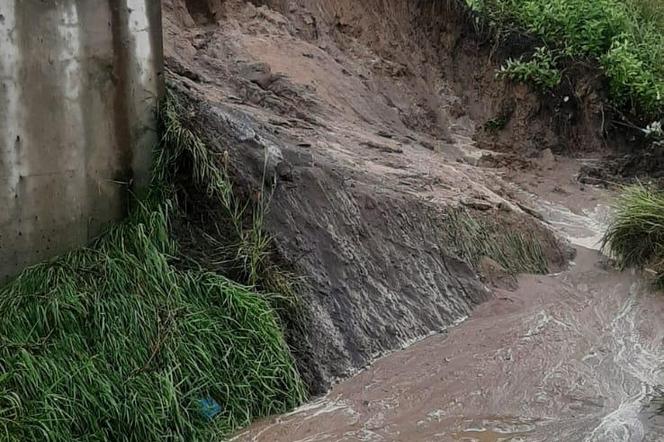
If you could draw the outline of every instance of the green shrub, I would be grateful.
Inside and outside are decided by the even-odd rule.
[[[544,90],[555,88],[560,83],[562,76],[560,70],[555,67],[555,58],[550,51],[543,47],[538,48],[530,60],[526,61],[522,59],[516,60],[509,59],[503,67],[497,73],[497,78],[506,78],[515,81],[530,83]]]
[[[635,50],[635,45],[628,39],[623,40],[615,40],[611,48],[601,59],[602,65],[609,80],[612,96],[615,103],[621,106],[628,105],[633,108],[640,108],[654,110],[661,109],[664,90],[664,78],[658,76],[657,72],[644,61],[649,57],[641,54]]]
[[[648,266],[657,272],[656,284],[664,288],[664,192],[641,184],[637,184],[625,188],[614,205],[615,212],[603,240],[603,249],[614,257],[621,268]]]
[[[609,80],[612,100],[618,105],[631,107],[636,111],[653,116],[664,111],[664,34],[661,27],[664,22],[664,4],[651,0],[487,0],[466,0],[470,7],[485,17],[498,33],[520,30],[541,38],[548,47],[569,57],[594,59],[599,62]],[[523,71],[533,72],[534,66],[524,67],[518,66]]]
[[[631,0],[638,14],[643,17],[647,17],[651,20],[653,24],[657,25],[661,29],[664,25],[664,8],[661,0]]]

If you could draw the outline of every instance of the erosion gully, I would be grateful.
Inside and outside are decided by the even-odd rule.
[[[406,349],[378,360],[370,368],[335,386],[328,395],[289,414],[264,420],[234,438],[238,441],[476,441],[664,441],[664,420],[656,413],[658,385],[664,383],[662,368],[664,360],[664,297],[649,291],[644,275],[613,270],[598,250],[607,208],[601,198],[587,198],[568,195],[566,204],[522,191],[522,196],[541,213],[549,224],[572,243],[577,251],[576,257],[565,272],[545,276],[521,275],[517,291],[496,290],[493,299],[479,307],[469,319],[446,333],[428,338]]]

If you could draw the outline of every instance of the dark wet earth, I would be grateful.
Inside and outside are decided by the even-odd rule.
[[[556,275],[521,277],[518,290],[512,292],[497,290],[493,299],[479,307],[471,318],[442,335],[431,337],[405,350],[380,359],[370,368],[336,386],[327,396],[292,413],[262,422],[236,437],[240,441],[585,441],[664,441],[664,425],[651,400],[658,385],[663,383],[664,298],[651,292],[641,274],[614,271],[598,251],[587,248],[596,246],[595,220],[547,203],[539,208],[559,231],[577,245],[577,256],[567,271]]]

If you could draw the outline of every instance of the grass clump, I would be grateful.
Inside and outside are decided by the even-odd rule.
[[[194,210],[198,223],[189,225],[187,229],[197,229],[205,241],[205,260],[209,267],[224,274],[230,274],[234,279],[252,286],[256,286],[271,294],[279,294],[289,298],[289,302],[296,302],[295,292],[297,284],[296,278],[271,264],[269,259],[272,240],[263,229],[263,225],[270,199],[270,195],[263,186],[255,194],[254,202],[247,199],[244,203],[237,199],[229,175],[229,156],[227,152],[216,152],[209,148],[197,134],[191,123],[195,119],[194,110],[189,106],[173,91],[169,90],[162,111],[162,123],[164,127],[164,141],[171,149],[161,151],[157,161],[161,182],[177,183],[174,191],[177,199],[186,200],[196,206]],[[179,183],[178,176],[187,177],[186,183]]]
[[[655,271],[657,275],[655,282],[658,287],[664,287],[664,192],[641,184],[636,184],[624,188],[614,205],[615,212],[603,238],[603,249],[614,257],[621,268],[647,266]]]
[[[186,266],[172,234],[172,220],[181,215],[176,192],[170,184],[175,160],[185,155],[194,164],[192,180],[205,185],[216,198],[231,198],[224,176],[216,171],[215,161],[191,132],[176,132],[176,126],[167,126],[149,195],[134,207],[128,219],[105,234],[91,246],[27,270],[0,290],[0,440],[11,442],[36,441],[62,442],[79,441],[214,441],[259,417],[287,411],[301,402],[306,394],[282,333],[278,318],[267,297],[250,288],[196,266],[188,258]],[[212,405],[213,413],[205,412]]]
[[[664,22],[664,4],[651,0],[482,0],[466,0],[467,4],[488,21],[492,28],[500,34],[516,32],[530,34],[542,39],[548,48],[558,56],[596,60],[602,68],[609,82],[612,101],[622,107],[629,107],[635,111],[651,116],[660,114],[664,108],[664,66],[661,62],[664,58],[664,34],[662,26]],[[532,63],[527,71],[542,84],[553,84],[554,77],[548,69],[534,69],[538,63]]]
[[[456,256],[476,268],[483,257],[489,257],[498,263],[511,274],[529,273],[536,274],[546,274],[549,270],[548,261],[543,251],[541,243],[534,234],[524,233],[499,226],[483,218],[475,217],[464,208],[456,208],[447,213],[445,221],[446,229],[445,244]]]

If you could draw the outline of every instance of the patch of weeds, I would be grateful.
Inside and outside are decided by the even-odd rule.
[[[552,0],[465,0],[467,5],[486,20],[497,35],[514,32],[532,35],[542,39],[547,47],[568,58],[587,60],[594,60],[601,66],[610,86],[611,101],[615,104],[649,116],[658,116],[664,109],[664,50],[664,33],[662,29],[664,13],[664,3],[652,0]],[[557,76],[553,69],[545,66],[540,70],[541,64],[518,60],[507,66],[517,78],[532,78],[538,70],[543,72],[541,85],[555,84]]]
[[[664,8],[662,4],[661,0],[630,0],[640,17],[649,17],[651,21],[657,25],[661,28],[664,27]]]
[[[538,274],[548,274],[549,266],[540,242],[533,233],[522,232],[500,226],[486,219],[474,216],[464,208],[457,208],[447,212],[445,219],[446,233],[445,244],[456,256],[476,268],[483,257],[489,257],[498,263],[511,274],[527,273]]]
[[[502,78],[514,81],[528,83],[536,86],[541,90],[547,90],[552,89],[560,84],[562,77],[562,73],[556,66],[556,59],[552,52],[543,47],[539,47],[528,61],[524,61],[523,58],[516,60],[508,59],[505,65],[501,67],[497,73],[497,78]]]
[[[37,441],[59,442],[105,440],[128,442],[161,441],[203,441],[218,439],[262,416],[284,412],[300,404],[306,396],[304,388],[282,334],[280,324],[269,298],[248,287],[201,268],[183,255],[172,235],[172,221],[182,216],[178,194],[171,180],[175,170],[188,160],[191,180],[206,188],[209,195],[226,202],[234,199],[216,157],[186,129],[172,124],[165,128],[163,144],[157,152],[154,179],[148,195],[134,205],[127,220],[111,229],[88,248],[64,255],[50,262],[29,268],[0,290],[0,439],[10,442]],[[176,112],[167,102],[163,112]]]
[[[614,257],[621,268],[636,267],[648,267],[655,271],[657,276],[655,282],[658,287],[664,288],[664,192],[660,190],[638,183],[624,188],[614,205],[615,211],[603,239],[603,248],[606,252]]]

